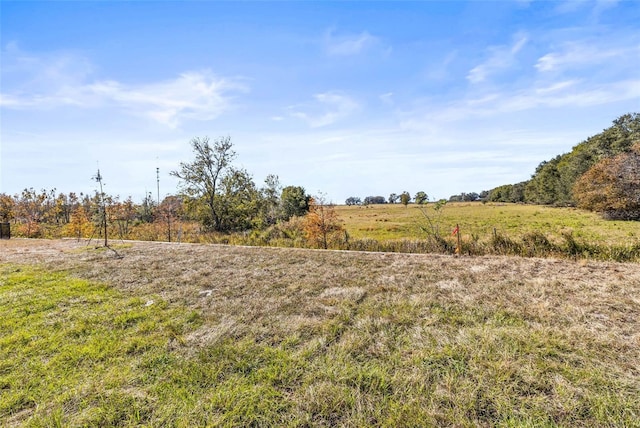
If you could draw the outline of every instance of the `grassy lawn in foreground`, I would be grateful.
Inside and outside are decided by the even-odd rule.
[[[132,279],[127,259],[135,266],[145,260],[139,291],[78,279],[63,272],[48,272],[32,267],[0,264],[0,330],[0,419],[9,426],[390,426],[640,426],[637,376],[629,371],[634,348],[622,349],[620,342],[589,327],[559,306],[546,317],[544,307],[474,302],[456,297],[459,286],[469,289],[464,294],[484,292],[477,269],[446,280],[447,272],[422,270],[396,278],[386,268],[363,256],[256,249],[220,249],[209,270],[189,279],[211,285],[209,274],[229,263],[229,272],[220,271],[212,304],[193,309],[185,298],[172,298],[173,304],[147,292],[144,277],[153,271],[160,285],[179,276],[185,265],[173,261],[181,254],[193,261],[206,255],[194,252],[197,247],[172,247],[159,265],[158,248],[142,257],[136,248],[124,248],[124,260],[118,263],[103,252],[91,256],[94,264],[106,264],[109,277]],[[307,275],[324,265],[323,256],[334,260],[325,269],[364,273],[335,277],[332,286],[294,275],[299,264],[312,262]],[[564,305],[555,295],[560,283],[534,287],[547,294],[533,298],[552,305]],[[610,302],[616,308],[608,317],[632,309],[626,296]],[[166,290],[167,296],[198,284],[178,282]],[[261,271],[274,281],[266,283],[256,279]],[[295,269],[284,277],[280,275],[285,266]],[[400,256],[388,260],[406,263]],[[245,253],[254,263],[246,265]],[[406,270],[401,263],[396,273]]]
[[[51,273],[27,267],[0,266],[0,314],[0,329],[3,333],[0,343],[0,418],[10,425],[26,422],[31,426],[71,425],[102,426],[139,423],[153,415],[153,401],[148,394],[148,388],[159,381],[149,381],[165,359],[169,363],[173,358],[167,350],[167,344],[179,339],[185,330],[197,325],[199,317],[196,312],[170,308],[160,299],[147,300],[127,297],[105,285],[74,278],[62,273]]]

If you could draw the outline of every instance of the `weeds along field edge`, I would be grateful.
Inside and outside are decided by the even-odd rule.
[[[475,203],[448,203],[436,213],[434,204],[404,206],[396,204],[360,206],[340,206],[336,208],[350,237],[349,244],[353,246],[377,248],[384,251],[453,253],[459,244],[461,253],[471,255],[483,255],[494,254],[542,257],[563,257],[618,261],[640,261],[640,223],[631,221],[607,221],[596,214],[573,208],[554,207],[518,204]],[[460,235],[460,241],[451,234],[456,230]]]
[[[183,426],[202,425],[241,426],[497,426],[638,426],[640,377],[636,364],[640,357],[640,271],[635,264],[495,256],[470,258],[441,255],[416,255],[135,242],[118,245],[115,252],[71,240],[24,240],[0,241],[0,287],[3,330],[12,332],[0,341],[1,418],[10,426],[37,425]]]
[[[577,209],[531,205],[486,203],[448,203],[436,212],[437,204],[411,205],[392,204],[361,206],[335,206],[335,212],[342,225],[341,230],[329,234],[324,241],[328,248],[346,250],[382,252],[459,254],[468,255],[505,255],[531,257],[547,257],[626,262],[640,262],[640,222],[626,221],[606,221],[596,214]],[[306,237],[302,219],[294,218],[288,221],[271,226],[266,229],[229,234],[203,232],[196,223],[177,222],[168,229],[163,223],[148,223],[131,226],[125,234],[114,224],[110,226],[109,235],[112,242],[120,242],[124,240],[165,241],[170,240],[182,242],[302,248],[313,248],[318,243]],[[55,238],[77,236],[64,226],[40,225],[37,229],[38,236]],[[103,238],[95,230],[93,236],[90,231],[80,237],[98,242]],[[24,225],[14,225],[14,236],[24,236]]]

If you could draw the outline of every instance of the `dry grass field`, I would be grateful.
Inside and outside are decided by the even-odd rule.
[[[115,252],[71,240],[18,240],[0,241],[0,425],[7,426],[466,426],[640,426],[640,265],[552,259],[368,253],[272,248],[134,242],[119,244]]]

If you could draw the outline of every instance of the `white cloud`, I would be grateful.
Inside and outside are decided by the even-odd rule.
[[[330,125],[349,116],[359,108],[358,103],[349,97],[333,92],[327,92],[314,95],[316,102],[307,104],[302,106],[296,106],[291,108],[291,115],[307,122],[310,127],[315,128]]]
[[[434,122],[452,122],[500,116],[505,114],[536,109],[559,108],[582,108],[640,99],[640,79],[629,79],[605,84],[596,84],[575,80],[562,81],[546,86],[536,86],[513,92],[496,92],[480,97],[471,96],[455,101],[444,107],[440,106],[427,107],[407,115],[401,124],[404,129],[428,129],[428,124]]]
[[[491,74],[512,67],[515,63],[515,59],[518,52],[524,47],[529,38],[523,33],[517,33],[514,37],[513,44],[506,46],[489,47],[490,56],[486,61],[470,70],[467,76],[468,80],[473,83],[479,83],[484,81]]]
[[[148,118],[172,128],[176,127],[185,120],[212,120],[232,107],[232,94],[247,91],[246,87],[235,80],[218,77],[209,70],[185,72],[173,79],[143,84],[129,85],[113,80],[91,80],[93,69],[89,61],[76,55],[69,54],[47,55],[39,57],[25,54],[12,45],[7,51],[13,54],[8,66],[2,73],[13,73],[11,84],[3,84],[3,91],[8,87],[13,88],[12,92],[0,94],[0,107],[14,109],[48,109],[65,106],[84,108],[114,107],[127,113]]]
[[[365,31],[355,35],[336,35],[334,29],[330,29],[325,32],[323,41],[326,52],[332,56],[350,56],[359,54],[372,47],[379,44],[379,39]]]
[[[593,1],[589,0],[566,0],[562,2],[559,2],[554,11],[559,14],[568,14],[578,12],[591,6],[591,15],[596,18],[600,16],[605,11],[616,6],[619,2],[619,0],[597,0]]]
[[[604,64],[614,58],[619,59],[621,63],[635,59],[636,65],[640,59],[640,46],[615,47],[599,45],[593,42],[584,41],[566,43],[558,50],[547,54],[539,58],[535,66],[540,72],[564,71],[566,69],[583,67],[590,65]]]
[[[590,0],[565,0],[557,3],[557,5],[555,8],[555,12],[559,14],[563,14],[572,13],[577,11],[588,5]]]
[[[566,80],[568,81],[563,81],[551,84],[550,86],[536,88],[535,91],[538,94],[545,94],[557,92],[575,85],[579,83],[578,81],[574,80]]]
[[[59,87],[74,84],[87,78],[96,69],[89,60],[73,51],[69,51],[50,53],[45,53],[37,55],[22,51],[16,42],[9,42],[5,46],[2,56],[2,72],[4,79],[3,86],[7,86],[7,77],[19,77],[20,81],[9,80],[8,83],[17,83],[19,87],[34,90],[41,90],[54,85]]]
[[[187,72],[172,80],[136,86],[131,85],[127,86],[114,81],[99,82],[89,85],[85,88],[88,92],[99,96],[106,101],[110,101],[134,113],[143,115],[174,128],[183,120],[212,120],[231,108],[229,92],[246,90],[243,86],[231,81],[217,77],[209,71],[202,72]]]

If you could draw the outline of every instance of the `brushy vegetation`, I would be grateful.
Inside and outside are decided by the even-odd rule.
[[[322,239],[309,239],[305,217],[295,217],[266,228],[242,233],[225,233],[205,232],[194,222],[177,222],[171,225],[171,232],[163,222],[131,224],[126,235],[119,232],[117,223],[110,225],[110,234],[112,242],[121,242],[124,238],[151,241],[166,241],[169,235],[182,242],[302,248],[325,247],[334,249],[385,252],[455,254],[458,239],[450,234],[458,224],[461,232],[461,255],[513,255],[529,257],[552,257],[627,262],[640,262],[640,223],[635,221],[608,221],[593,213],[575,208],[514,204],[473,202],[469,203],[448,203],[442,208],[440,216],[429,225],[422,212],[432,210],[435,204],[413,205],[392,204],[361,206],[335,206],[335,222],[342,225]],[[39,225],[42,238],[77,237],[66,225],[43,225]],[[24,225],[12,225],[13,236],[25,236]],[[82,236],[86,239],[95,231],[89,228]],[[101,239],[97,231],[93,237],[96,243]]]
[[[463,426],[640,426],[640,375],[636,366],[640,358],[640,274],[635,265],[500,257],[455,257],[148,243],[128,244],[117,249],[123,257],[73,241],[12,240],[0,243],[0,308],[3,335],[0,344],[0,418],[6,426]],[[536,245],[548,245],[533,236]]]
[[[331,236],[329,248],[347,250],[380,252],[453,254],[457,252],[458,240],[451,232],[459,225],[461,237],[459,253],[472,256],[501,255],[532,257],[548,257],[626,262],[640,262],[640,240],[638,236],[640,223],[627,221],[605,221],[595,214],[573,208],[560,208],[514,204],[450,203],[443,207],[436,221],[427,222],[422,212],[432,209],[434,204],[401,206],[397,205],[340,206],[335,208],[337,216],[343,220],[344,231]],[[262,231],[240,235],[210,235],[207,242],[242,245],[271,246],[303,248],[309,246],[297,218]]]

